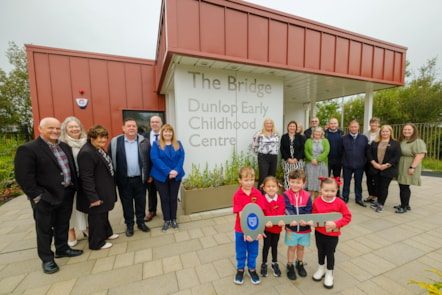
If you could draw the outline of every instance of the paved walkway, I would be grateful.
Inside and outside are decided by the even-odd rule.
[[[391,183],[390,194],[384,213],[376,213],[372,210],[355,205],[352,195],[349,205],[354,220],[344,229],[336,252],[335,287],[329,291],[323,288],[322,283],[314,282],[310,277],[317,267],[316,248],[313,242],[312,247],[306,249],[305,260],[308,277],[291,281],[284,275],[279,278],[271,276],[262,279],[261,285],[252,285],[247,275],[244,285],[239,286],[234,284],[235,265],[233,236],[234,215],[230,213],[232,208],[184,216],[181,211],[179,216],[180,230],[161,233],[161,216],[148,223],[152,230],[149,234],[136,230],[134,236],[129,238],[124,235],[125,228],[120,204],[111,212],[111,221],[115,232],[120,233],[120,238],[114,241],[114,246],[108,250],[90,251],[84,239],[75,248],[86,250],[80,257],[56,259],[61,271],[51,275],[44,274],[37,256],[34,225],[30,205],[24,196],[15,199],[0,207],[0,294],[205,294],[352,294],[427,294],[419,286],[406,284],[411,279],[430,281],[438,278],[433,274],[424,271],[431,269],[442,270],[442,178],[423,177],[424,187],[412,187],[412,211],[400,215],[394,213],[393,205],[398,203],[398,187],[396,182]],[[281,237],[279,251],[279,261],[282,269],[286,261],[286,248]]]

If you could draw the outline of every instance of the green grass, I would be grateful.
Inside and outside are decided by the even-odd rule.
[[[434,172],[438,172],[442,173],[442,160],[437,160],[429,158],[424,158],[423,161],[423,168],[426,170],[430,170]]]

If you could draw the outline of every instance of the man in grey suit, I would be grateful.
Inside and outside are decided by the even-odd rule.
[[[48,117],[41,120],[39,127],[40,137],[21,146],[17,150],[14,162],[16,180],[30,201],[33,211],[36,229],[38,254],[42,262],[43,272],[49,274],[57,272],[59,269],[54,260],[54,254],[51,248],[52,239],[54,240],[55,252],[55,258],[80,256],[84,251],[70,248],[67,243],[70,217],[72,212],[73,198],[77,185],[76,169],[71,148],[66,144],[59,141],[61,125],[58,119]]]

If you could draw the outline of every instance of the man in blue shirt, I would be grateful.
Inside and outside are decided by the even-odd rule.
[[[113,138],[110,143],[108,148],[108,152],[112,160],[116,177],[116,181],[123,210],[124,219],[127,227],[126,232],[126,236],[131,237],[134,233],[134,217],[135,217],[138,228],[145,233],[151,231],[144,223],[146,207],[146,186],[150,171],[151,166],[150,157],[150,145],[148,140],[137,133],[137,122],[133,119],[125,119],[123,126],[123,134]]]

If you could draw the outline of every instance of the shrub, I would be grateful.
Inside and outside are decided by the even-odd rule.
[[[238,183],[238,172],[241,167],[246,166],[254,167],[256,176],[256,178],[258,173],[256,156],[250,152],[246,153],[242,152],[238,153],[233,150],[231,161],[227,160],[224,164],[215,165],[213,169],[210,170],[207,162],[203,170],[201,170],[200,166],[192,164],[191,172],[183,181],[183,188],[187,190],[198,189],[234,184]]]
[[[19,140],[0,137],[0,204],[10,199],[8,198],[19,195],[23,193],[20,189],[15,179],[14,170],[14,158],[17,147],[23,143],[23,141]]]

